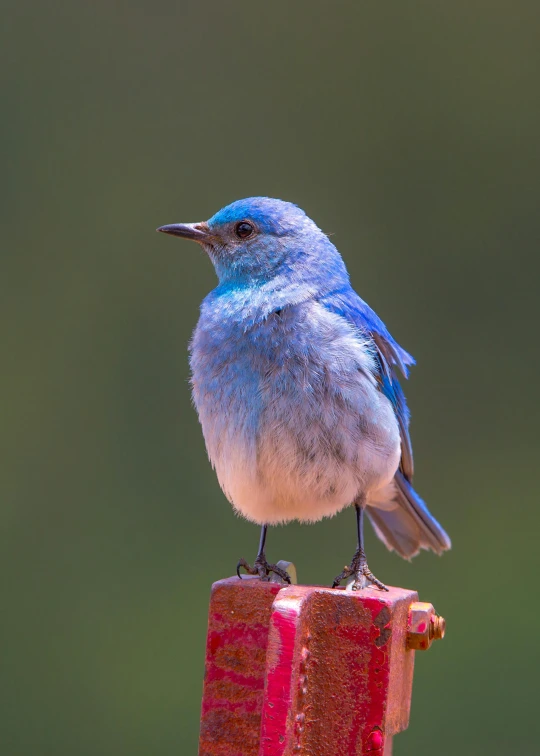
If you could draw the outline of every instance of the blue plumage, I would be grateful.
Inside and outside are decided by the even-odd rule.
[[[409,430],[409,412],[396,370],[407,376],[414,359],[393,339],[380,317],[353,291],[342,257],[326,235],[294,204],[258,196],[230,204],[205,223],[164,226],[161,231],[195,240],[203,246],[213,263],[219,279],[218,287],[205,298],[191,345],[193,397],[203,429],[208,453],[225,493],[237,511],[263,527],[259,555],[251,571],[264,577],[276,567],[267,563],[264,552],[267,525],[291,520],[316,521],[354,503],[357,513],[359,545],[351,564],[334,582],[353,574],[357,589],[369,582],[384,587],[369,571],[364,553],[362,517],[366,510],[380,539],[407,559],[424,547],[439,553],[450,547],[449,538],[412,487],[413,459]]]

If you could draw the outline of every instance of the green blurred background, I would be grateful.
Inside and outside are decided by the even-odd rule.
[[[194,246],[155,234],[156,225],[203,220],[234,199],[261,193],[297,202],[329,233],[342,252],[357,290],[382,316],[395,336],[419,360],[407,387],[417,465],[416,486],[453,537],[454,551],[440,559],[425,553],[408,565],[369,536],[370,564],[387,583],[415,588],[448,619],[448,639],[417,659],[411,728],[396,740],[396,755],[437,753],[441,756],[538,752],[538,506],[538,349],[529,324],[535,322],[539,265],[540,4],[533,2],[258,2],[28,2],[3,2],[0,36],[2,95],[2,242],[0,278],[1,409],[0,466],[2,555],[1,752],[7,756],[167,756],[196,753],[209,587],[213,580],[230,575],[239,556],[254,558],[259,529],[234,517],[208,464],[188,385],[187,345],[203,297],[216,283],[211,265]],[[329,522],[276,529],[269,535],[269,557],[295,560],[302,583],[328,583],[354,548],[354,515],[348,510]]]

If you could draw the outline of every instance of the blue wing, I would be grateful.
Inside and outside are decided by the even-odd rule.
[[[379,369],[377,378],[381,392],[391,401],[399,425],[402,449],[401,470],[408,481],[412,481],[414,470],[412,447],[409,431],[410,415],[404,393],[397,378],[396,367],[400,370],[404,377],[408,378],[408,366],[415,364],[415,359],[395,341],[378,315],[348,286],[341,290],[329,293],[320,299],[320,304],[345,318],[363,332],[372,342]]]
[[[392,337],[384,324],[376,314],[350,287],[332,292],[319,300],[322,305],[331,311],[344,317],[371,340],[378,365],[377,378],[381,392],[391,401],[398,422],[401,440],[401,455],[400,468],[394,477],[397,507],[390,510],[382,510],[375,507],[368,507],[368,514],[378,535],[388,548],[395,550],[405,558],[411,559],[421,548],[430,549],[439,554],[451,547],[450,539],[411,485],[414,470],[412,449],[409,431],[410,415],[403,392],[397,377],[396,367],[408,378],[408,366],[414,364],[414,360]]]

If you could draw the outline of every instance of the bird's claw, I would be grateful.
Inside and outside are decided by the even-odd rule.
[[[337,588],[341,581],[353,576],[355,579],[352,585],[352,591],[362,590],[367,587],[369,583],[384,591],[388,591],[387,587],[373,575],[369,568],[363,551],[358,550],[354,556],[350,566],[345,566],[343,570],[334,580],[332,584],[332,588]]]
[[[250,575],[258,576],[263,581],[269,581],[271,573],[273,573],[280,577],[286,584],[291,584],[291,578],[287,572],[274,564],[269,564],[264,555],[259,555],[252,566],[244,559],[242,558],[238,561],[237,568],[237,574],[240,579],[242,576],[239,569],[243,568]]]
[[[239,569],[243,568],[249,575],[257,575],[258,571],[248,563],[245,559],[241,558],[237,564],[236,571],[237,575],[241,580],[242,576]]]

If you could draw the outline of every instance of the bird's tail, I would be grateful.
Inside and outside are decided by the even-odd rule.
[[[438,554],[451,548],[450,538],[438,522],[430,513],[427,507],[401,472],[397,471],[392,484],[392,503],[386,502],[369,501],[366,511],[378,536],[390,550],[395,550],[404,558],[409,559],[416,555],[422,548],[431,550]]]

